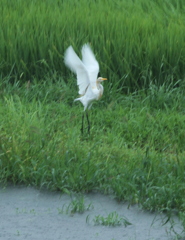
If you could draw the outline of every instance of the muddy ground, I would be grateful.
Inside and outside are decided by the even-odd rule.
[[[85,205],[86,207],[90,206],[90,209],[81,214],[78,213],[70,214],[70,205],[72,198],[68,195],[62,195],[58,192],[50,192],[36,189],[32,187],[16,186],[9,186],[5,188],[0,187],[0,239],[5,240],[55,240],[59,239],[64,240],[146,240],[163,240],[178,239],[174,229],[177,233],[181,233],[182,229],[180,224],[175,217],[173,221],[163,225],[167,219],[164,214],[156,214],[147,212],[142,210],[137,206],[130,206],[128,209],[128,204],[123,203],[119,203],[110,196],[105,196],[97,193],[84,195]],[[105,219],[111,212],[115,212],[119,215],[120,219],[126,219],[132,224],[126,226],[123,224],[120,226],[111,227],[99,225],[95,225],[96,216],[103,216]]]

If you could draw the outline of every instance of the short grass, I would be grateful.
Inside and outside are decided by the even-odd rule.
[[[93,221],[94,225],[112,226],[115,227],[115,226],[119,226],[124,225],[125,227],[129,225],[131,225],[133,224],[129,222],[125,217],[121,216],[116,212],[112,212],[110,213],[106,216],[104,216],[98,215],[93,218]],[[87,217],[86,221],[88,222],[89,220]]]
[[[92,210],[94,208],[92,204],[90,202],[88,205],[85,203],[85,199],[84,195],[83,195],[79,193],[74,194],[70,192],[70,194],[67,190],[67,195],[68,193],[71,197],[71,202],[69,204],[65,204],[61,207],[63,208],[58,208],[58,209],[59,214],[68,214],[72,215],[76,213],[80,213],[81,214],[85,212],[86,211]]]
[[[185,152],[185,112],[184,89],[182,81],[178,83],[181,87],[163,85],[159,87],[152,85],[148,89],[125,95],[105,84],[105,93],[101,101],[95,103],[89,113],[91,124],[91,132],[90,136],[86,133],[82,136],[80,131],[83,108],[81,104],[73,101],[77,94],[74,84],[75,79],[71,78],[67,85],[61,77],[54,76],[58,81],[52,81],[47,77],[39,83],[29,81],[22,85],[17,81],[13,84],[9,84],[10,78],[1,79],[0,116],[0,182],[5,184],[9,182],[16,184],[20,183],[29,184],[41,188],[46,188],[63,192],[70,191],[84,193],[90,192],[95,190],[107,194],[114,194],[119,201],[124,200],[132,204],[137,203],[151,211],[164,211],[170,213],[177,210],[184,226],[185,192],[184,178],[185,166],[184,156]]]

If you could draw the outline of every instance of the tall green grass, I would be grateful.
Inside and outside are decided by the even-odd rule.
[[[66,69],[63,63],[63,55],[66,48],[72,44],[77,52],[85,42],[90,42],[100,63],[101,69],[101,75],[107,76],[113,83],[120,80],[120,85],[132,91],[143,87],[147,87],[151,82],[160,85],[166,82],[175,82],[184,77],[184,44],[185,40],[184,33],[185,29],[184,22],[184,5],[182,0],[156,1],[141,0],[129,1],[106,1],[102,0],[92,1],[64,1],[50,0],[44,1],[2,0],[0,3],[1,12],[0,17],[1,30],[0,37],[0,68],[2,76],[7,76],[12,68],[12,74],[23,82],[34,79],[34,77],[41,78],[48,72],[51,74],[56,71],[62,75],[68,77],[69,73]]]
[[[184,87],[179,88],[174,86],[165,85],[161,86],[150,85],[149,89],[126,95],[119,93],[113,87],[111,96],[106,93],[101,101],[94,104],[89,113],[92,127],[90,137],[86,133],[82,136],[80,132],[81,120],[83,109],[80,103],[72,103],[77,91],[73,85],[74,78],[70,80],[67,86],[63,78],[56,77],[58,81],[53,80],[53,84],[49,76],[41,82],[35,81],[21,84],[17,81],[13,84],[9,84],[11,78],[2,79],[0,87],[1,96],[0,103],[0,182],[6,184],[10,182],[16,184],[30,184],[39,188],[46,188],[53,190],[80,192],[90,192],[95,190],[108,194],[114,194],[117,199],[127,201],[131,204],[137,203],[151,211],[166,211],[170,215],[173,210],[177,211],[184,227],[184,212],[185,208],[184,187],[184,164],[185,143],[184,132],[185,114]]]
[[[140,192],[142,177],[146,178],[143,183],[149,180],[153,184],[162,186],[162,180],[157,179],[164,172],[164,185],[169,183],[165,182],[169,175],[174,179],[179,178],[182,182],[184,165],[183,157],[185,140],[184,139],[184,94],[182,88],[158,88],[152,85],[147,94],[142,91],[138,93],[125,96],[118,93],[115,100],[115,91],[107,102],[103,101],[94,104],[91,113],[92,135],[80,136],[82,105],[72,102],[75,94],[71,86],[73,82],[68,87],[61,77],[58,82],[52,84],[49,76],[42,84],[35,83],[20,85],[8,85],[9,79],[4,80],[0,88],[1,94],[0,103],[1,107],[0,122],[1,133],[0,137],[1,145],[1,181],[6,181],[30,183],[37,186],[45,185],[49,188],[60,189],[68,188],[75,191],[90,191],[97,188],[103,191],[108,192],[113,190],[119,199],[127,199],[131,197],[132,187],[132,181],[137,194],[143,194]],[[137,188],[134,181],[138,182]],[[145,193],[142,197],[146,198]]]

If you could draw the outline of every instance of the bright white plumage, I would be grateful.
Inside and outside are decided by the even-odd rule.
[[[82,46],[82,60],[79,58],[72,47],[73,46],[69,46],[66,51],[64,57],[64,61],[67,67],[73,72],[77,75],[77,85],[78,83],[80,97],[75,99],[75,101],[81,101],[84,107],[84,112],[88,107],[88,109],[91,107],[94,100],[99,100],[103,93],[103,87],[100,83],[105,80],[107,80],[106,78],[102,78],[102,77],[97,78],[99,71],[99,65],[88,43]],[[86,112],[86,116],[88,124],[88,132],[90,135],[90,124],[87,111]],[[84,123],[84,113],[82,116],[82,124],[81,131],[83,135]]]
[[[77,101],[81,101],[84,107],[84,111],[88,108],[90,108],[94,100],[97,100],[102,96],[103,92],[103,87],[100,83],[105,80],[108,80],[105,78],[100,78],[102,77],[97,78],[99,70],[99,65],[88,43],[82,46],[82,60],[79,58],[72,47],[72,46],[68,47],[65,53],[64,57],[64,61],[67,67],[69,67],[77,76],[77,82],[79,89],[79,94],[82,95],[78,98],[74,100]]]

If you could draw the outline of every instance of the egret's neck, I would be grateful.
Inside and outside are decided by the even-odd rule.
[[[101,89],[101,85],[99,81],[97,79],[96,83],[97,89],[100,90]]]

